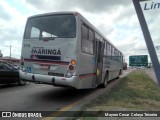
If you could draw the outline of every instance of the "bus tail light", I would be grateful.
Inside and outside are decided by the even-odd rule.
[[[69,70],[73,70],[74,68],[73,64],[72,66],[71,64],[69,67]]]
[[[76,65],[76,60],[71,60],[70,64],[71,62],[71,65]]]
[[[65,76],[69,78],[70,77],[72,77],[75,69],[76,64],[77,64],[76,60],[72,59],[70,62],[69,67],[68,65],[68,69],[65,75]]]
[[[73,59],[70,61],[69,70],[73,71],[77,62],[75,62],[77,61]]]

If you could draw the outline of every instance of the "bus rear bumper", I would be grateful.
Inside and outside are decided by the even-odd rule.
[[[77,88],[76,86],[77,86],[76,82],[78,78],[78,76],[73,76],[69,78],[64,77],[52,76],[46,75],[36,74],[23,72],[22,70],[19,71],[20,77],[20,79],[23,79],[24,81],[35,82],[41,82],[45,84],[60,85],[64,86],[68,86],[72,87]]]

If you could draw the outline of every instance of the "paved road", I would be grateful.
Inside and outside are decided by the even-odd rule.
[[[28,83],[26,86],[17,86],[16,84],[8,86],[6,85],[1,85],[0,88],[0,110],[3,111],[55,111],[60,109],[80,99],[90,94],[95,93],[93,92],[97,90],[96,89],[92,90],[77,90],[68,88],[64,88],[54,87],[50,85]]]
[[[16,84],[8,86],[6,85],[1,85],[0,88],[0,110],[4,111],[8,110],[12,110],[15,111],[20,110],[24,111],[26,110],[31,111],[29,110],[38,111],[43,110],[48,111],[53,110],[57,110],[66,105],[86,96],[87,95],[92,93],[97,89],[93,90],[77,90],[68,88],[64,88],[54,87],[50,85],[37,84],[31,83],[29,83],[25,86],[17,86]]]
[[[106,89],[110,89],[118,80],[114,80],[108,84],[107,88],[103,89],[98,88],[94,89],[84,90],[79,90],[68,88],[54,87],[50,85],[39,84],[29,83],[25,86],[18,86],[17,84],[5,85],[0,85],[0,111],[56,111],[65,108],[68,106],[72,107],[80,102],[91,101],[89,100],[93,99],[100,94],[102,94]],[[122,77],[126,75],[130,72],[132,71],[128,70],[126,71],[124,71],[124,73]]]

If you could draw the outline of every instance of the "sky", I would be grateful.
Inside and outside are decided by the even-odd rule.
[[[123,52],[125,60],[128,64],[129,55],[148,55],[148,51],[146,45],[140,26],[135,10],[132,0],[0,0],[0,11],[1,9],[0,16],[0,49],[4,56],[10,56],[10,44],[11,46],[11,56],[16,58],[20,58],[21,54],[21,46],[27,17],[38,14],[50,12],[65,11],[75,11],[79,12],[89,21],[107,38],[121,51]],[[150,10],[144,10],[148,25],[153,37],[152,37],[155,46],[160,45],[159,32],[158,30],[160,26],[158,26],[159,21],[160,17],[158,15],[159,10],[155,9]],[[156,52],[160,58],[160,50]],[[150,8],[152,2],[146,7]],[[144,9],[144,2],[142,6]],[[149,60],[150,62],[150,57]]]

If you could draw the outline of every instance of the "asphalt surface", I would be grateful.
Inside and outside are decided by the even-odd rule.
[[[95,93],[93,92],[97,90],[96,89],[86,90],[79,90],[67,88],[62,88],[54,87],[49,85],[37,84],[29,83],[25,86],[19,86],[15,84],[9,86],[5,85],[1,85],[0,88],[0,111],[43,111],[56,111],[66,106],[75,102],[80,99],[82,99],[90,94]],[[16,120],[18,118],[11,118]],[[41,118],[36,118],[39,119]]]
[[[5,85],[0,85],[0,111],[48,111],[50,111],[69,110],[73,108],[80,107],[80,105],[84,105],[82,103],[88,102],[104,92],[106,89],[110,89],[112,87],[116,84],[118,80],[114,80],[108,84],[107,88],[103,89],[98,88],[94,89],[78,90],[70,88],[55,87],[51,85],[28,83],[24,86],[18,86],[17,84]],[[128,71],[124,71],[124,73],[122,77],[128,74],[132,70],[126,70]],[[20,118],[12,118],[13,119],[22,119]],[[40,118],[35,118],[38,119],[42,119]],[[12,119],[10,118],[8,118],[8,119]]]
[[[34,112],[41,111],[60,111],[62,110],[67,111],[71,110],[74,111],[78,110],[85,104],[89,102],[93,99],[94,99],[105,91],[115,86],[114,85],[120,80],[113,80],[108,84],[107,88],[103,89],[98,88],[94,89],[83,90],[79,90],[68,88],[55,87],[50,85],[39,84],[29,83],[28,82],[26,86],[18,86],[17,84],[5,85],[0,85],[0,111],[36,111]],[[145,69],[144,71],[156,82],[157,82],[155,74],[153,69]],[[121,78],[125,76],[129,73],[133,71],[131,70],[125,70],[122,75]],[[57,117],[51,118],[44,118],[42,119],[45,120],[49,120],[56,119],[60,120],[62,118]],[[42,118],[24,118],[22,119],[29,120],[33,120],[38,119],[36,120],[41,120]],[[122,117],[123,118],[110,118],[114,120],[121,119],[119,120],[125,119],[123,120],[132,119],[130,118],[126,118]],[[23,118],[13,118],[11,119],[14,120],[21,119]],[[144,118],[132,118],[133,119],[142,119],[146,119]],[[0,119],[1,120],[5,119],[5,120],[8,118],[1,118]],[[100,119],[106,119],[104,118],[97,118]],[[7,119],[10,120],[11,118]]]

